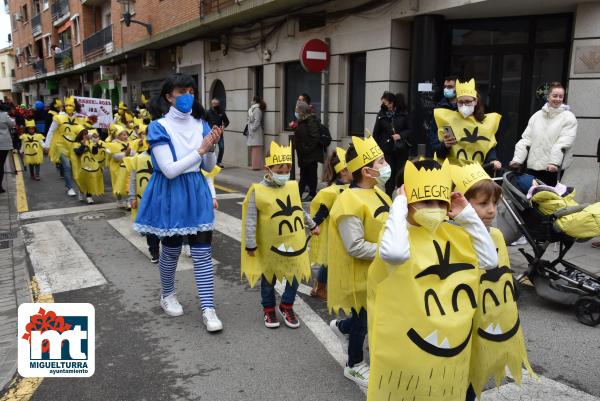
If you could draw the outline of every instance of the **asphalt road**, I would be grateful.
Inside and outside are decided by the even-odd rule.
[[[364,393],[355,385],[343,377],[342,368],[315,327],[324,327],[330,319],[324,303],[302,294],[298,295],[318,321],[294,331],[283,326],[275,331],[263,327],[259,288],[251,289],[240,279],[239,262],[240,243],[227,233],[232,227],[214,233],[213,256],[217,261],[215,298],[218,313],[224,324],[223,332],[209,335],[203,327],[192,270],[177,271],[178,298],[186,312],[181,317],[170,318],[163,313],[158,302],[160,288],[158,270],[133,243],[135,237],[116,230],[113,222],[125,219],[128,213],[117,209],[71,213],[24,220],[22,225],[59,220],[106,280],[107,284],[54,294],[54,302],[90,302],[96,308],[96,372],[90,379],[45,379],[33,396],[33,400],[300,400],[364,400]],[[570,308],[555,305],[539,298],[531,287],[524,287],[519,301],[521,318],[531,362],[536,372],[551,380],[546,394],[553,394],[551,386],[561,383],[600,398],[600,381],[598,377],[600,366],[600,327],[592,328],[579,324]],[[85,205],[66,196],[57,173],[48,163],[42,167],[42,182],[34,182],[25,177],[30,210],[50,210]],[[235,219],[241,219],[241,197],[220,200],[220,211]],[[31,247],[35,245],[35,238],[25,236]],[[584,400],[573,390],[571,399]],[[483,400],[500,399],[489,393]],[[101,202],[110,202],[110,196],[103,196]],[[245,188],[233,187],[236,191],[245,192]]]

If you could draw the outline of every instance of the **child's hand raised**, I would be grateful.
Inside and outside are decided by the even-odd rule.
[[[399,196],[406,196],[405,188],[403,184],[401,187],[396,190],[396,195]]]
[[[311,235],[317,236],[321,233],[320,232],[319,226],[315,226],[311,231]]]
[[[256,251],[254,250],[246,250],[248,256],[250,257],[254,257],[256,255]]]
[[[449,211],[448,216],[453,219],[461,213],[469,204],[467,200],[464,195],[458,192],[453,192],[451,196],[451,206]]]

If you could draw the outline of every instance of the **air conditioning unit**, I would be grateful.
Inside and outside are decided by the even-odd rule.
[[[16,13],[15,16],[15,20],[20,22],[21,20],[22,22],[22,15],[20,13]]]
[[[155,50],[146,50],[144,53],[142,60],[142,67],[148,69],[154,69],[158,68],[158,64],[157,53]]]

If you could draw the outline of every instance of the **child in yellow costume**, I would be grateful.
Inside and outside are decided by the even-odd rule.
[[[119,125],[115,125],[115,132],[111,135],[116,135],[112,141],[112,142],[105,144],[108,153],[110,153],[109,158],[109,165],[113,195],[117,198],[117,206],[121,208],[127,208],[127,203],[124,197],[128,194],[128,176],[126,167],[123,161],[123,159],[131,154],[130,146],[127,139],[128,135],[127,131]]]
[[[40,175],[40,166],[43,162],[43,149],[44,136],[36,131],[35,120],[26,120],[25,125],[27,132],[20,136],[21,144],[21,152],[24,157],[23,161],[29,170],[31,179],[38,181],[40,180],[39,173]]]
[[[380,232],[387,217],[391,200],[382,189],[391,175],[391,169],[385,160],[382,152],[372,136],[366,139],[352,137],[353,143],[346,152],[346,164],[353,177],[351,186],[339,195],[331,210],[328,232],[328,310],[338,313],[341,308],[349,318],[342,320],[331,320],[330,328],[342,339],[348,336],[348,361],[344,371],[344,376],[364,387],[368,384],[369,367],[363,357],[363,346],[367,331],[367,315],[366,292],[368,268],[375,256]]]
[[[123,161],[130,176],[129,191],[129,200],[131,208],[131,221],[134,222],[145,190],[148,183],[154,170],[152,160],[148,151],[149,147],[145,137],[140,138],[135,148],[136,153],[132,156],[125,157]],[[155,234],[145,233],[145,235],[150,255],[150,263],[158,263],[159,259],[160,245],[160,240]]]
[[[311,272],[307,248],[309,239],[306,234],[305,227],[309,228],[313,235],[318,235],[319,229],[307,213],[303,211],[297,182],[289,180],[292,159],[291,146],[281,146],[272,141],[269,154],[265,159],[266,175],[260,183],[253,184],[249,189],[242,206],[241,265],[241,274],[246,277],[251,287],[261,278],[261,294],[265,326],[269,328],[279,328],[279,322],[276,314],[275,281],[286,279],[286,287],[277,310],[289,328],[299,328],[299,320],[293,309],[293,305],[299,282],[309,279]]]
[[[69,97],[64,99],[64,105],[65,113],[58,114],[54,115],[52,124],[49,129],[44,142],[44,149],[49,149],[49,158],[54,163],[60,163],[67,190],[68,196],[76,196],[74,178],[77,173],[77,166],[72,166],[72,163],[78,161],[73,152],[73,146],[76,136],[83,128],[80,124],[80,120],[75,113],[79,106],[74,97]]]
[[[345,160],[346,152],[344,149],[338,147],[331,155],[326,165],[324,176],[324,181],[328,183],[328,187],[320,190],[311,202],[310,208],[310,212],[315,222],[320,228],[320,235],[312,239],[310,249],[310,256],[311,264],[315,264],[319,265],[319,269],[313,290],[311,290],[310,295],[325,300],[327,299],[327,270],[329,213],[337,197],[347,188],[352,179],[352,174],[348,171]]]
[[[461,165],[466,161],[475,161],[481,164],[492,163],[495,170],[500,169],[501,165],[497,158],[496,149],[496,135],[502,115],[495,113],[484,114],[483,105],[476,90],[475,79],[466,82],[456,81],[456,94],[458,107],[457,111],[441,108],[434,109],[434,116],[438,129],[438,140],[444,144],[438,153],[438,157],[448,157],[451,163]],[[445,135],[443,126],[450,126],[454,134],[454,138]],[[443,154],[444,149],[448,154]]]
[[[494,244],[486,228],[462,194],[451,193],[450,163],[446,160],[442,166],[432,159],[406,163],[404,174],[404,184],[398,189],[381,237],[378,256],[369,269],[368,287],[369,339],[371,362],[368,401],[398,401],[402,400],[429,401],[464,401],[469,383],[472,326],[477,303],[480,268],[491,269],[497,266],[498,260]],[[444,220],[451,217],[458,224],[450,224]]]
[[[501,195],[501,188],[495,184],[479,164],[473,163],[462,167],[452,166],[451,172],[456,191],[464,194],[490,232],[498,253],[499,265],[481,275],[477,306],[472,333],[472,347],[470,377],[471,383],[479,398],[485,384],[493,376],[497,387],[506,375],[506,367],[519,384],[521,380],[523,364],[532,375],[533,374],[528,358],[518,313],[512,274],[507,248],[502,232],[491,225],[497,211],[497,204]]]
[[[126,129],[126,120],[125,115],[128,111],[128,109],[126,105],[121,100],[118,105],[118,109],[114,116],[113,123],[121,126]]]
[[[99,149],[101,146],[98,134],[86,129],[82,129],[76,138],[77,142],[74,147],[74,153],[78,159],[79,171],[76,175],[77,184],[82,194],[85,194],[87,203],[90,204],[94,203],[92,195],[100,195],[104,194],[103,170],[98,159]]]

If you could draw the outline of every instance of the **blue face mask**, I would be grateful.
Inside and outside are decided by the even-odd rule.
[[[188,93],[181,95],[176,98],[175,106],[177,110],[183,113],[189,113],[192,109],[192,108],[194,101],[194,97],[191,93]]]
[[[295,112],[294,115],[296,119],[300,119],[300,114],[297,112]]]
[[[444,87],[443,93],[445,98],[451,99],[455,97],[456,94],[455,89],[445,88]]]

